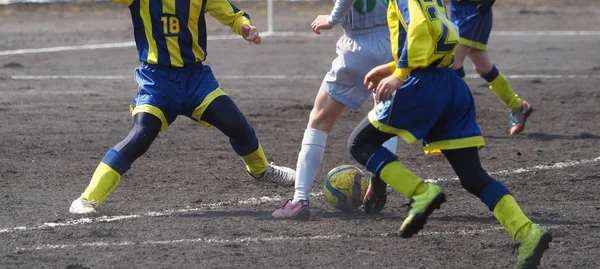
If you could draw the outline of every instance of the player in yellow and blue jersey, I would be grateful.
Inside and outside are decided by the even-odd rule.
[[[468,56],[471,61],[476,72],[487,81],[489,87],[504,104],[510,110],[509,119],[510,128],[509,133],[512,135],[517,134],[523,131],[527,119],[533,110],[531,105],[527,102],[519,98],[515,93],[507,79],[496,67],[491,61],[487,52],[487,43],[491,32],[492,26],[493,16],[491,8],[495,0],[450,0],[450,18],[455,25],[459,27],[459,45],[456,50],[453,68],[458,75],[466,81],[466,75],[463,66],[464,60]]]
[[[491,177],[481,166],[477,150],[485,145],[477,122],[474,101],[468,86],[451,68],[454,60],[453,55],[458,43],[459,36],[453,25],[447,18],[443,0],[392,0],[388,7],[388,21],[393,58],[391,63],[374,68],[365,78],[365,84],[376,92],[378,104],[354,130],[348,144],[351,155],[369,171],[406,197],[413,200],[408,216],[403,222],[399,231],[401,237],[411,237],[422,229],[430,215],[445,202],[446,197],[441,188],[435,184],[426,182],[414,174],[399,162],[397,156],[381,145],[391,137],[399,136],[411,145],[421,140],[427,154],[443,154],[456,173],[463,187],[482,201],[492,212],[514,240],[519,243],[517,268],[537,268],[552,238],[546,229],[534,223],[523,214],[519,206],[505,185]]]
[[[131,12],[135,38],[141,64],[135,71],[137,83],[139,87],[131,106],[131,113],[134,118],[131,131],[121,142],[110,148],[96,169],[88,186],[78,199],[71,204],[70,213],[83,214],[95,212],[95,207],[100,206],[119,183],[121,176],[130,169],[131,164],[147,151],[160,131],[164,131],[179,115],[183,115],[207,127],[212,125],[228,136],[233,149],[244,161],[247,171],[254,179],[274,182],[284,186],[293,186],[295,173],[293,169],[268,164],[267,160],[253,129],[235,104],[220,87],[209,66],[203,63],[207,54],[207,37],[204,13],[208,13],[230,28],[250,43],[261,44],[261,39],[258,29],[252,25],[248,15],[226,0],[112,0],[116,2],[128,6]]]

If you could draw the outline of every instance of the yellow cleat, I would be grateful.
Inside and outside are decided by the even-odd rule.
[[[409,238],[418,233],[423,228],[427,221],[427,219],[435,209],[439,209],[442,203],[446,202],[446,197],[440,187],[432,183],[428,183],[428,188],[426,192],[413,197],[413,202],[407,218],[403,222],[399,231],[402,238]]]
[[[515,269],[536,269],[540,263],[544,252],[549,248],[549,244],[552,240],[552,237],[548,231],[544,228],[536,224],[533,224],[530,235],[525,238],[517,247],[518,259],[516,264]]]

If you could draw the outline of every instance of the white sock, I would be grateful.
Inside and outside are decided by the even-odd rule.
[[[306,129],[303,138],[301,150],[298,155],[296,170],[295,193],[292,203],[296,203],[300,200],[309,200],[309,192],[313,182],[320,168],[324,154],[327,136],[327,133],[316,129]]]
[[[395,136],[384,142],[382,146],[389,150],[391,152],[395,154],[397,153],[398,140],[398,136]]]

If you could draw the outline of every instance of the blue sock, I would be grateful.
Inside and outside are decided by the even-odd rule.
[[[102,161],[104,163],[112,168],[118,173],[122,175],[130,169],[131,163],[118,151],[112,147],[111,147],[104,157]]]

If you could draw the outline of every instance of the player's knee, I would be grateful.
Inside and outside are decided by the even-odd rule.
[[[365,165],[367,161],[373,153],[372,146],[358,137],[354,136],[351,136],[348,141],[347,146],[348,151],[353,158],[358,162]]]
[[[134,125],[134,126],[128,135],[125,139],[115,146],[116,149],[127,158],[130,162],[134,161],[146,152],[150,147],[154,140],[157,136],[160,130],[160,128],[138,126]]]

